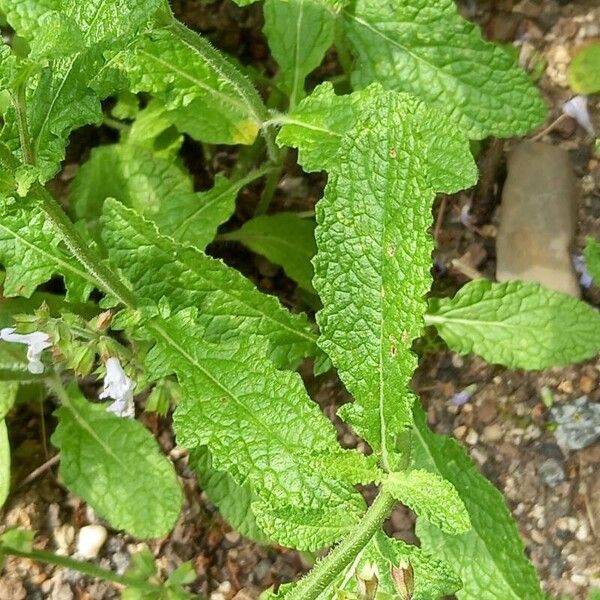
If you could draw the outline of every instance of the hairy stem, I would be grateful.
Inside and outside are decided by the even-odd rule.
[[[126,586],[131,586],[149,593],[157,594],[163,592],[163,586],[150,583],[146,580],[126,575],[119,575],[109,570],[104,569],[93,564],[77,560],[64,556],[57,555],[52,552],[41,550],[24,551],[5,546],[0,544],[0,555],[9,555],[27,558],[44,563],[58,566],[74,570],[89,576],[109,581]]]
[[[171,12],[169,16],[164,10],[160,15],[160,23],[168,26],[172,32],[184,42],[193,48],[202,56],[209,55],[214,67],[217,63],[220,75],[228,80],[233,85],[240,97],[247,105],[263,133],[270,161],[277,162],[279,151],[275,143],[275,139],[272,131],[266,130],[261,126],[268,118],[268,112],[257,91],[245,76],[241,73],[229,62],[221,59],[219,54],[206,40],[177,20]]]
[[[39,200],[43,211],[56,230],[75,259],[80,263],[96,282],[99,288],[115,297],[120,302],[129,308],[135,308],[136,302],[132,293],[112,271],[106,267],[100,258],[90,248],[80,236],[73,224],[51,194],[40,185],[36,185],[30,194]]]
[[[383,486],[381,491],[361,521],[347,538],[337,546],[302,579],[298,583],[286,596],[286,600],[315,600],[356,557],[379,529],[396,503],[393,497]]]
[[[18,129],[23,159],[24,164],[33,165],[35,161],[27,119],[26,96],[26,82],[22,82],[17,87],[12,97],[12,102],[15,110],[17,127]]]

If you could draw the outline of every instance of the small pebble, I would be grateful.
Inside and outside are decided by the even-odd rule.
[[[75,538],[75,528],[69,524],[65,524],[58,527],[53,531],[53,535],[57,548],[56,553],[63,556],[68,555],[69,549]]]
[[[472,429],[470,429],[467,434],[465,439],[466,443],[472,446],[473,446],[477,443],[478,439],[478,435],[476,431]]]
[[[549,458],[543,462],[539,469],[539,475],[544,484],[553,488],[566,479],[565,472],[562,464],[557,460],[553,458]]]
[[[485,442],[495,442],[499,440],[503,437],[504,433],[502,427],[498,424],[492,424],[485,427],[482,434],[482,437]]]
[[[84,559],[92,559],[97,557],[99,552],[107,537],[107,531],[102,525],[89,525],[81,528],[79,532],[77,544],[77,554]]]

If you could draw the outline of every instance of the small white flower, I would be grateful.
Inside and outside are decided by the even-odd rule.
[[[595,131],[588,109],[588,100],[587,96],[580,95],[574,97],[562,105],[562,111],[569,116],[576,120],[579,125],[583,128],[593,137],[595,137]]]
[[[0,332],[0,339],[9,342],[26,344],[28,347],[27,349],[28,369],[32,374],[41,374],[44,370],[44,366],[41,360],[41,353],[46,349],[52,346],[49,336],[43,332],[37,331],[27,334],[21,334],[15,333],[15,328],[3,328]]]
[[[107,411],[121,417],[125,417],[134,418],[135,412],[133,397],[134,383],[125,373],[118,359],[113,356],[106,361],[106,374],[104,380],[103,392],[98,396],[101,399],[111,398],[115,401],[107,407]]]

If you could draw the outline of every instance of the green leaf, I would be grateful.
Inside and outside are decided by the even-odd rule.
[[[0,200],[0,259],[6,270],[6,278],[4,282],[4,295],[9,297],[14,296],[31,296],[38,285],[46,282],[55,275],[61,274],[65,279],[67,290],[67,299],[76,302],[86,300],[94,286],[90,277],[77,262],[62,250],[60,240],[51,224],[45,216],[36,200],[32,198],[20,198],[17,202],[10,199]]]
[[[455,440],[432,433],[427,426],[425,413],[421,407],[415,406],[414,447],[414,466],[438,474],[454,485],[468,512],[472,527],[470,531],[459,536],[447,534],[425,520],[419,518],[417,522],[417,534],[420,539],[423,550],[434,553],[448,563],[461,577],[464,587],[456,595],[459,600],[523,600],[542,600],[543,596],[534,569],[524,556],[523,545],[516,526],[499,491],[479,473],[463,449]]]
[[[211,502],[216,505],[223,518],[230,524],[232,528],[247,537],[260,543],[265,543],[269,540],[257,525],[251,504],[258,498],[252,490],[248,482],[238,485],[226,471],[218,471],[213,468],[210,453],[206,447],[195,447],[190,453],[189,464],[196,474],[201,488]]]
[[[156,377],[163,377],[175,371],[182,387],[183,397],[174,414],[174,428],[178,443],[188,448],[208,446],[215,470],[227,472],[239,486],[248,482],[260,500],[260,513],[267,511],[276,518],[285,509],[303,511],[315,530],[310,536],[305,530],[268,532],[274,540],[301,549],[313,550],[333,543],[350,530],[364,511],[364,500],[354,489],[351,482],[317,470],[311,462],[311,456],[330,456],[332,460],[343,452],[337,442],[336,430],[307,395],[299,375],[289,371],[279,371],[266,358],[260,345],[254,339],[239,339],[230,343],[213,344],[207,341],[195,311],[190,309],[153,324],[152,329],[157,343],[147,356],[146,367]],[[346,528],[339,527],[332,531],[326,524],[323,513],[332,518],[335,514],[346,519]],[[263,528],[264,519],[258,524]]]
[[[427,144],[428,136],[419,134],[432,122],[444,127],[448,160],[460,165],[459,171],[465,182],[473,181],[474,169],[467,141],[449,121],[410,97],[372,87],[373,97],[365,114],[343,138],[323,198],[317,206],[317,248],[314,285],[325,307],[316,316],[322,332],[319,344],[332,360],[355,402],[342,407],[340,414],[382,455],[384,466],[389,467],[397,434],[401,427],[411,422],[412,394],[408,385],[418,360],[410,350],[412,341],[421,334],[426,305],[423,299],[429,288],[432,241],[427,232],[432,222],[432,204],[435,192],[455,183],[455,176],[444,178],[444,171],[435,171],[429,166],[442,158],[434,158],[440,147]]]
[[[204,39],[176,22],[163,28],[154,30],[140,37],[132,48],[120,55],[116,61],[128,74],[133,92],[150,92],[162,101],[169,112],[169,117],[179,130],[189,134],[196,139],[210,143],[239,144],[251,144],[255,140],[266,114],[264,107],[255,89],[227,60]]]
[[[5,14],[9,23],[32,44],[34,49],[46,56],[58,53],[27,83],[26,108],[34,158],[40,170],[40,177],[44,182],[55,174],[63,158],[68,136],[73,129],[89,123],[99,123],[102,118],[100,100],[115,91],[116,81],[113,70],[107,63],[105,55],[125,47],[161,4],[161,0],[146,0],[132,3],[125,0],[82,0],[78,2],[67,0],[50,0],[41,4],[25,0],[0,0],[0,8]],[[12,109],[1,137],[15,152],[21,147],[15,123],[16,117]]]
[[[10,381],[2,380],[0,383],[0,419],[3,420],[15,404],[20,386],[19,381]],[[0,345],[0,359],[2,362],[2,366],[0,367],[0,371],[3,375],[6,370],[5,363],[5,351],[9,350],[10,346],[14,347],[16,344],[3,344]],[[27,361],[20,361],[17,366],[21,369],[16,373],[20,374],[23,373],[23,377],[25,377],[27,372]]]
[[[179,516],[182,502],[182,493],[172,464],[161,452],[153,436],[137,421],[116,416],[106,411],[106,404],[96,405],[89,403],[74,386],[69,391],[69,402],[56,411],[58,425],[51,442],[61,451],[60,475],[66,486],[90,504],[95,511],[115,528],[122,529],[139,538],[161,537],[171,530]]]
[[[437,475],[421,469],[391,473],[386,480],[386,487],[395,498],[410,508],[419,516],[426,519],[446,533],[453,534],[464,533],[470,529],[469,516],[455,488],[447,481]]]
[[[312,281],[314,272],[311,261],[317,251],[314,236],[315,222],[309,219],[304,219],[293,213],[284,212],[271,215],[262,215],[249,220],[238,230],[222,235],[221,239],[239,241],[255,252],[266,257],[274,264],[282,266],[287,275],[305,289],[313,292]]]
[[[237,195],[243,187],[264,173],[264,171],[253,172],[235,182],[217,174],[213,188],[204,192],[194,193],[191,176],[173,159],[157,155],[134,144],[117,144],[93,149],[90,158],[80,169],[71,187],[71,203],[78,219],[84,219],[93,231],[97,230],[104,200],[110,196],[156,223],[161,232],[179,241],[190,243],[199,248],[205,248],[213,239],[219,225],[230,218],[234,210]]]
[[[453,0],[419,0],[395,2],[384,0],[359,0],[342,12],[347,38],[357,59],[352,77],[353,84],[361,89],[376,80],[387,88],[410,93],[446,112],[455,119],[471,138],[480,139],[493,135],[506,137],[528,132],[544,120],[545,109],[539,94],[525,73],[503,49],[483,40],[477,27],[460,17]]]
[[[103,237],[112,261],[130,281],[142,304],[156,305],[165,296],[174,312],[194,305],[203,316],[212,319],[206,333],[213,341],[240,336],[255,336],[271,350],[273,360],[280,365],[296,364],[299,360],[315,353],[315,337],[305,316],[291,313],[282,307],[276,298],[260,293],[249,280],[233,269],[193,248],[180,245],[170,239],[159,235],[154,225],[116,201],[108,200],[104,204]]]
[[[273,56],[279,65],[278,86],[290,97],[290,109],[305,95],[304,82],[307,75],[319,66],[328,48],[333,44],[335,17],[321,0],[266,0],[263,8],[265,21],[264,30]]]
[[[576,53],[569,65],[567,72],[567,77],[569,85],[574,92],[578,94],[594,94],[600,92],[600,42],[593,42],[586,45]]]
[[[586,237],[586,244],[584,252],[585,263],[589,273],[596,285],[600,285],[600,243],[591,237]]]
[[[0,419],[0,508],[3,506],[10,491],[10,450],[6,425],[4,418]]]
[[[440,335],[452,349],[462,354],[474,352],[490,362],[502,364],[509,367],[535,370],[557,365],[579,362],[593,356],[600,351],[600,315],[596,309],[571,296],[547,289],[535,283],[520,282],[494,283],[482,279],[467,284],[451,299],[432,299],[430,311],[426,318],[427,324],[435,326]]]
[[[299,162],[306,171],[336,170],[338,161],[337,155],[344,134],[356,127],[361,115],[366,114],[382,93],[380,86],[375,85],[349,95],[337,96],[331,83],[327,82],[317,87],[288,117],[283,118],[283,125],[277,139],[278,144],[297,147],[299,151]],[[432,118],[431,110],[422,103],[415,106],[415,114],[412,125],[416,136],[421,137],[429,150],[421,158],[428,166],[429,177],[435,190],[446,193],[454,193],[472,185],[478,176],[473,161],[467,165],[464,156],[464,140],[448,122],[445,118]]]

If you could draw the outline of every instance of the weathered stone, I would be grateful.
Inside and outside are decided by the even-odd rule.
[[[549,288],[580,298],[580,289],[571,259],[571,250],[576,224],[576,183],[568,155],[559,148],[540,143],[523,142],[510,153],[508,161],[508,176],[503,189],[500,224],[497,240],[497,281],[521,280],[537,282]]]

